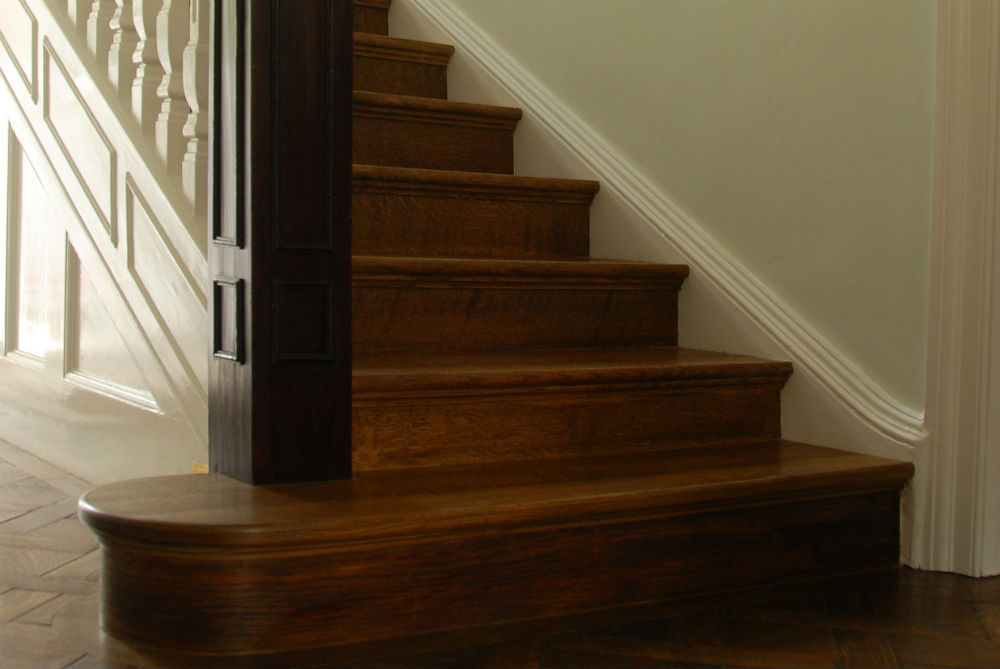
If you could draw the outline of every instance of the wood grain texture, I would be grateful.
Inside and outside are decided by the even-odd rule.
[[[454,51],[452,46],[389,37],[360,32],[354,34],[354,75],[355,89],[359,90],[442,99],[447,98],[447,65]]]
[[[354,0],[354,31],[384,35],[388,35],[388,14],[391,0]]]
[[[364,164],[513,174],[513,133],[521,116],[520,110],[439,100],[356,91],[354,95],[354,162]]]
[[[353,416],[354,470],[448,465],[621,453],[643,450],[664,451],[700,444],[725,444],[777,438],[780,434],[779,392],[791,370],[790,364],[685,349],[640,347],[628,349],[519,351],[433,355],[423,354],[360,356],[354,360]]]
[[[354,165],[352,214],[354,226],[353,249],[355,254],[415,256],[462,256],[526,258],[586,257],[589,253],[589,209],[599,186],[596,182],[450,171]]]
[[[209,449],[211,470],[248,481],[271,483],[344,477],[350,475],[350,296],[351,100],[352,6],[350,2],[286,2],[255,0],[245,3],[215,3],[214,33],[232,42],[214,50],[216,78],[213,88],[213,157],[217,187],[212,198],[213,223],[208,254],[213,284],[236,289],[215,292],[209,312],[215,312],[216,343],[222,341],[219,331],[231,331],[234,351],[222,351],[217,344],[209,368]],[[308,331],[289,325],[296,321],[312,326]]]
[[[894,565],[898,555],[898,488],[913,469],[909,465],[785,441],[729,448],[691,449],[669,459],[643,453],[542,463],[520,462],[488,467],[359,473],[353,481],[256,488],[222,477],[191,476],[123,482],[88,493],[81,501],[81,516],[96,531],[105,549],[105,626],[113,635],[155,645],[177,635],[206,652],[244,653],[280,651],[418,634],[435,630],[503,624],[620,606],[625,591],[630,602],[645,602]]]
[[[788,363],[678,348],[677,296],[688,267],[588,259],[589,210],[599,186],[595,181],[513,176],[512,136],[519,110],[447,101],[446,69],[453,47],[387,37],[382,33],[384,1],[360,0],[352,43],[355,93],[338,99],[355,123],[350,207],[353,220],[350,300],[321,277],[329,268],[314,250],[347,252],[347,239],[311,221],[346,200],[323,185],[346,186],[313,152],[338,125],[316,63],[271,79],[267,64],[250,70],[256,123],[302,118],[275,137],[254,130],[250,241],[256,267],[274,270],[267,280],[249,276],[252,310],[274,318],[266,329],[255,320],[248,348],[254,368],[254,417],[275,409],[283,421],[263,424],[273,435],[292,440],[323,421],[330,396],[350,392],[351,480],[254,486],[217,475],[148,479],[104,486],[83,496],[79,512],[104,546],[104,626],[109,635],[149,651],[157,664],[332,665],[356,651],[387,654],[392,648],[609,616],[617,619],[759,589],[893,568],[899,559],[899,490],[912,473],[912,465],[780,440],[780,391],[792,369]],[[255,48],[294,43],[293,53],[308,57],[319,37],[305,16],[309,4],[272,1],[289,12]],[[338,457],[344,434],[331,431],[328,438],[261,452],[261,461],[322,470],[325,447]],[[336,342],[350,345],[351,377],[331,380],[304,364],[317,357],[344,362]],[[277,105],[302,84],[314,93],[283,108]],[[177,661],[177,639],[202,654]],[[805,663],[823,655],[817,645],[793,657]],[[257,417],[252,430],[239,423],[231,434],[244,439],[261,425]],[[868,649],[863,640],[844,658],[851,663]],[[247,388],[237,385],[228,402],[244,402]],[[348,310],[353,320],[350,338],[342,328]],[[741,641],[735,658],[752,657]]]
[[[693,667],[752,666],[897,667],[943,657],[942,666],[1000,666],[1000,578],[974,579],[958,575],[900,569],[870,575],[796,582],[764,591],[749,589],[721,597],[687,598],[641,607],[514,625],[379,641],[321,650],[233,657],[198,655],[196,648],[181,641],[170,650],[143,654],[99,632],[99,587],[93,575],[75,567],[85,561],[78,559],[38,577],[9,573],[0,582],[0,655],[6,666],[90,668],[120,667],[301,666],[469,668],[474,667]],[[9,565],[25,563],[19,551],[55,550],[90,559],[98,557],[94,536],[72,513],[77,495],[91,486],[0,441],[0,499],[21,505],[23,515],[0,523],[0,545],[12,549],[4,558]],[[20,493],[28,478],[42,479],[65,494],[55,501],[35,498],[43,505],[28,507]],[[65,508],[60,514],[49,514],[54,507]]]
[[[669,345],[676,344],[677,320],[677,292],[687,267],[601,261],[527,261],[468,259],[438,259],[355,256],[353,260],[352,316],[354,349],[364,354],[380,351],[430,351],[612,346]]]

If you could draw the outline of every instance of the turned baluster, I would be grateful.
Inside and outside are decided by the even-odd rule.
[[[78,33],[85,35],[87,31],[87,26],[88,20],[93,4],[93,0],[67,0],[67,13],[71,22],[75,27]]]
[[[106,71],[108,57],[113,37],[113,33],[110,24],[117,5],[114,0],[93,0],[87,22],[87,45],[96,58],[100,70]]]
[[[207,212],[207,195],[208,183],[207,160],[207,108],[209,65],[209,20],[210,0],[192,0],[190,16],[190,39],[183,53],[183,79],[185,95],[190,111],[183,127],[183,134],[186,141],[186,152],[183,159],[182,180],[185,193],[194,205],[196,213],[204,216]]]
[[[159,113],[155,126],[155,139],[158,152],[167,164],[168,172],[180,173],[185,149],[183,127],[191,110],[185,98],[183,79],[183,50],[188,41],[189,5],[187,0],[165,0],[156,19],[156,47],[159,61],[164,73],[156,92],[160,102]]]
[[[132,56],[135,72],[131,90],[133,114],[140,123],[144,134],[153,137],[157,117],[159,113],[160,101],[156,91],[163,78],[163,71],[157,55],[156,38],[156,19],[162,6],[162,0],[133,0],[133,21],[137,36],[137,43]]]
[[[116,9],[110,21],[113,37],[109,52],[108,65],[108,76],[120,95],[127,97],[131,95],[131,88],[135,75],[135,65],[132,57],[138,41],[138,36],[135,29],[133,14],[133,0],[116,0]]]

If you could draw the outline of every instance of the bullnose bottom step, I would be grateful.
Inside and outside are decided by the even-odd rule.
[[[105,486],[83,496],[79,512],[104,546],[104,624],[112,636],[148,648],[170,650],[177,638],[205,653],[240,657],[293,652],[440,632],[549,621],[562,617],[893,567],[897,564],[899,488],[913,472],[910,464],[778,440],[680,451],[669,458],[643,453],[481,466],[359,473],[352,481],[254,487],[220,476],[185,476],[135,480]]]

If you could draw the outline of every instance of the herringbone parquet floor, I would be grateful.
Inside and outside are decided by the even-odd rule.
[[[360,663],[375,666],[443,667],[1000,667],[1000,579],[975,579],[905,569],[891,576],[863,579],[831,593],[802,593],[793,599],[656,620],[560,632],[489,645]],[[0,440],[0,667],[103,667],[134,663],[119,656],[109,659],[102,647],[97,624],[99,551],[89,532],[75,518],[75,502],[88,484]]]

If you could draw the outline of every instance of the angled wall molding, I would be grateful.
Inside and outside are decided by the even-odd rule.
[[[676,247],[697,271],[736,308],[755,323],[790,357],[798,370],[811,376],[863,425],[899,447],[899,457],[910,457],[909,450],[926,440],[922,414],[902,404],[841,353],[793,309],[722,248],[701,228],[568,108],[557,101],[532,75],[517,64],[486,34],[446,0],[411,0],[411,4],[444,33],[554,136],[602,182],[602,189],[615,193],[656,233]]]

